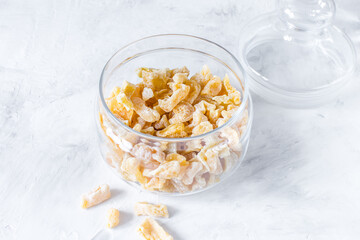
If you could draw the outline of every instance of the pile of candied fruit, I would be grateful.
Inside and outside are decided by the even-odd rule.
[[[138,69],[138,76],[142,79],[140,83],[134,84],[125,81],[121,87],[114,87],[110,97],[106,99],[106,103],[111,112],[126,125],[139,132],[163,138],[182,138],[200,135],[216,129],[226,123],[238,109],[241,103],[241,93],[231,85],[227,74],[223,79],[212,74],[206,64],[200,72],[189,78],[189,70],[185,67],[173,69],[164,69],[142,68]],[[209,135],[204,135],[200,138],[195,138],[173,142],[162,139],[150,140],[120,127],[108,117],[106,113],[100,110],[100,120],[101,126],[109,141],[109,151],[106,158],[109,164],[117,170],[126,180],[140,183],[143,188],[152,191],[175,192],[187,192],[203,188],[218,181],[220,175],[229,169],[239,160],[242,153],[242,145],[241,138],[247,126],[248,118],[247,105],[244,110],[231,126],[226,126]]]
[[[230,83],[227,75],[222,79],[217,76],[213,76],[209,69],[206,65],[202,68],[201,73],[197,73],[189,79],[189,71],[186,67],[174,69],[160,69],[142,68],[138,69],[138,75],[143,81],[135,85],[125,81],[121,87],[115,87],[110,97],[105,100],[111,112],[125,124],[140,132],[160,137],[171,138],[179,138],[199,135],[210,131],[222,125],[231,118],[232,114],[237,110],[241,102],[241,94]]]

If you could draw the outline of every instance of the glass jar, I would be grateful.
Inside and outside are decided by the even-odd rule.
[[[253,115],[252,104],[248,88],[246,83],[247,77],[236,58],[228,51],[219,45],[205,39],[188,35],[172,34],[145,37],[122,48],[108,61],[103,70],[99,85],[99,97],[96,108],[97,125],[101,152],[107,164],[129,184],[152,191],[175,194],[181,194],[198,192],[218,183],[234,172],[243,160],[247,150]],[[186,66],[192,74],[200,71],[205,63],[214,74],[220,76],[228,74],[231,84],[241,92],[241,103],[239,108],[226,123],[210,132],[197,136],[181,138],[165,138],[149,135],[136,131],[123,123],[113,115],[107,106],[105,100],[110,94],[113,88],[121,85],[124,80],[135,84],[140,82],[135,70],[141,67],[164,68],[174,68]],[[164,179],[144,176],[144,157],[165,156],[172,153],[178,153],[186,157],[188,163],[182,167],[182,171],[190,168],[187,174],[169,179]],[[140,158],[137,164],[132,165],[126,160],[131,157]]]

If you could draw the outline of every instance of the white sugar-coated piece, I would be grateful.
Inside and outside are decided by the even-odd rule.
[[[140,225],[138,229],[138,233],[146,240],[173,240],[173,237],[162,228],[155,220],[150,218],[146,218],[144,222]]]
[[[99,186],[87,193],[82,195],[82,197],[81,206],[84,208],[88,208],[96,205],[110,198],[111,196],[110,188],[109,187],[107,184],[103,184]]]
[[[110,208],[107,213],[107,227],[110,228],[116,227],[119,224],[120,220],[120,214],[119,210],[114,208]]]
[[[148,203],[146,202],[138,202],[137,204],[136,202],[134,209],[135,213],[138,217],[140,215],[149,216],[160,217],[164,217],[168,218],[169,216],[168,210],[166,206],[167,205],[159,204],[157,205]]]

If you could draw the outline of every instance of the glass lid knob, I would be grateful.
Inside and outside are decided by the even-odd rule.
[[[335,4],[333,0],[279,0],[278,4],[279,10],[279,18],[284,22],[291,28],[295,28],[305,30],[313,30],[326,27],[326,26],[330,25],[335,14]]]

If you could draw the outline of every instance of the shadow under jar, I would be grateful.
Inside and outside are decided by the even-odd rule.
[[[111,168],[128,183],[134,186],[151,191],[173,195],[199,192],[217,184],[235,171],[244,158],[247,150],[253,115],[253,111],[245,74],[237,59],[229,52],[219,45],[205,39],[188,35],[171,34],[146,37],[121,48],[107,63],[102,72],[99,87],[99,97],[96,108],[96,116],[100,147],[103,157]],[[215,129],[202,135],[180,138],[165,138],[153,136],[136,131],[122,122],[113,115],[106,104],[105,99],[110,96],[112,89],[117,86],[121,86],[124,80],[134,84],[141,83],[141,79],[137,77],[136,70],[141,67],[158,68],[179,68],[185,66],[190,70],[190,76],[200,71],[203,65],[207,65],[211,70],[213,74],[222,77],[228,74],[231,83],[241,94],[241,103],[238,109],[226,123]],[[180,167],[182,172],[193,166],[193,171],[171,178],[151,177],[144,176],[144,166],[148,160],[138,156],[155,157],[156,153],[165,156],[176,153],[186,157],[189,162]],[[125,162],[128,158],[137,158],[137,161]]]

